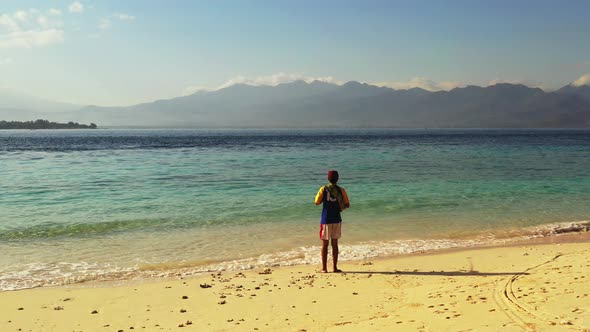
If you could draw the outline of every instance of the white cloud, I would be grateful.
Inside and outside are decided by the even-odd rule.
[[[570,84],[573,86],[577,86],[575,87],[586,85],[590,86],[590,73],[583,75],[573,82]]]
[[[64,40],[63,21],[55,17],[48,17],[42,14],[36,9],[31,9],[27,10],[19,10],[12,14],[4,14],[0,15],[0,48],[24,48],[39,47],[59,43],[63,43]]]
[[[52,8],[48,10],[48,14],[54,16],[59,16],[61,15],[61,11],[57,9]]]
[[[111,26],[111,22],[109,18],[101,18],[99,21],[98,28],[101,30],[106,30],[110,28]]]
[[[0,48],[28,48],[45,46],[58,43],[63,43],[64,39],[64,35],[63,30],[53,29],[46,29],[48,30],[32,31],[17,31],[6,34],[0,36]]]
[[[62,20],[56,17],[49,16],[49,17],[39,14],[37,18],[37,24],[42,28],[62,28],[64,24]]]
[[[403,82],[397,81],[379,82],[373,83],[369,83],[376,86],[389,87],[398,90],[404,90],[414,88],[421,88],[425,90],[432,91],[439,91],[443,90],[447,91],[459,87],[464,87],[466,83],[460,82],[449,81],[437,82],[428,78],[420,77],[415,77],[408,81]]]
[[[106,17],[102,18],[99,20],[98,27],[100,30],[106,30],[111,28],[113,23],[112,20],[129,21],[134,20],[135,16],[130,15],[121,13],[116,13]]]
[[[51,24],[50,22],[45,16],[41,15],[37,18],[37,23],[42,27],[46,27],[50,25]]]
[[[29,16],[28,12],[27,12],[23,10],[18,10],[14,15],[13,14],[14,18],[20,21],[24,22],[28,20]]]
[[[12,16],[6,14],[0,15],[0,34],[2,30],[6,30],[11,31],[19,30],[19,25],[16,20]]]
[[[135,16],[130,15],[123,13],[116,13],[111,16],[113,17],[123,21],[128,20],[135,20]]]
[[[226,82],[214,89],[215,90],[221,89],[236,84],[244,84],[256,86],[263,85],[275,86],[280,84],[287,83],[299,80],[302,80],[308,83],[316,80],[319,81],[337,84],[341,84],[342,82],[336,81],[333,77],[329,76],[325,77],[314,77],[301,74],[292,74],[280,72],[271,75],[254,77],[255,78],[247,78],[243,76],[237,76],[226,81]]]
[[[68,10],[72,13],[82,13],[84,10],[84,6],[81,2],[77,1],[75,1],[69,5]]]
[[[201,91],[208,91],[212,90],[208,88],[203,86],[186,86],[182,92],[183,97],[184,96],[187,96],[195,93]]]

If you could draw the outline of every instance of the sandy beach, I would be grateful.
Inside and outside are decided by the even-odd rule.
[[[89,283],[52,288],[40,288],[0,293],[0,331],[161,331],[180,330],[209,331],[522,331],[590,331],[590,232],[543,238],[511,246],[434,252],[392,257],[369,261],[341,262],[341,268],[346,272],[321,274],[316,266],[299,266],[273,269],[215,273],[189,279],[132,282],[122,285],[104,283]],[[341,250],[347,250],[344,242]]]

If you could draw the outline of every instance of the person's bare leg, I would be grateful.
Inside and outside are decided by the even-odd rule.
[[[332,249],[333,263],[333,271],[336,272],[343,272],[337,268],[338,256],[339,251],[338,244],[338,239],[332,239],[331,242]]]
[[[327,271],[327,262],[328,248],[329,240],[322,240],[321,259],[322,257],[322,268],[321,272],[326,273]]]

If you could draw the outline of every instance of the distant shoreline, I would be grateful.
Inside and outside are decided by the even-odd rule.
[[[53,122],[47,120],[39,119],[34,121],[27,121],[23,122],[19,121],[0,121],[0,130],[5,129],[23,129],[27,130],[46,129],[96,129],[97,125],[93,123],[89,125],[84,124],[80,124],[76,122],[61,123]]]

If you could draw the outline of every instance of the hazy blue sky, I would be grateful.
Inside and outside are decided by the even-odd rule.
[[[549,89],[558,88],[590,72],[590,1],[288,1],[53,1],[1,0],[0,5],[0,86],[55,100],[86,104],[121,105],[177,96],[202,88],[214,89],[235,82],[270,84],[301,78],[310,80],[316,78],[337,82],[353,80],[397,87],[421,86],[431,89],[446,89],[467,84],[487,85],[499,81],[524,83]]]

